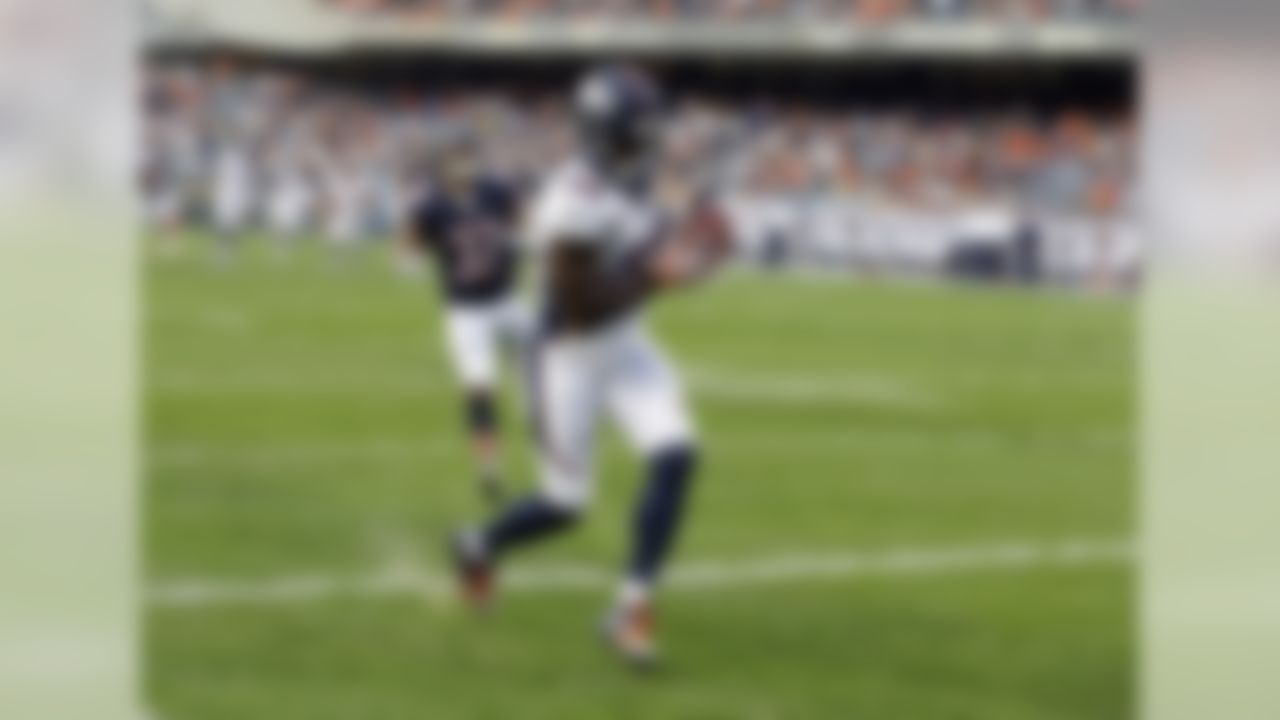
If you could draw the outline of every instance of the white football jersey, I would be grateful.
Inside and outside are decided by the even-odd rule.
[[[594,170],[586,162],[570,161],[552,173],[540,189],[531,209],[526,239],[534,256],[543,255],[557,243],[570,242],[602,244],[608,257],[622,257],[651,240],[662,224],[662,213],[657,203],[649,197],[629,192]]]
[[[543,495],[560,507],[579,510],[589,504],[595,482],[594,451],[598,425],[605,417],[612,419],[635,450],[646,457],[670,448],[694,445],[695,427],[676,368],[646,330],[635,308],[596,329],[561,337],[545,337],[533,344],[537,362],[531,363],[532,404],[540,434],[540,476]],[[563,242],[591,243],[603,248],[608,258],[623,258],[652,240],[665,219],[659,205],[652,199],[631,193],[600,176],[583,163],[569,163],[548,177],[531,207],[525,238],[541,280],[548,251]]]

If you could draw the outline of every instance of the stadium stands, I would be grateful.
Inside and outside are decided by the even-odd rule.
[[[1005,218],[1002,238],[1009,241],[1026,221],[1075,238],[1051,246],[1079,245],[1079,224],[1126,221],[1131,203],[1135,140],[1132,120],[1125,115],[1086,111],[1020,112],[1005,106],[939,113],[907,107],[881,108],[836,105],[802,97],[724,98],[695,85],[683,88],[673,108],[672,136],[661,191],[673,198],[689,191],[689,183],[715,183],[732,199],[744,239],[744,256],[768,262],[780,259],[866,271],[937,274],[953,263],[957,244],[990,226],[992,214]],[[393,228],[409,197],[422,189],[424,167],[433,150],[464,132],[480,136],[493,169],[533,186],[541,172],[566,154],[571,130],[562,93],[534,83],[458,90],[352,88],[318,74],[274,69],[244,70],[228,64],[158,63],[150,74],[148,166],[151,194],[165,198],[180,197],[187,218],[199,220],[218,151],[233,147],[253,163],[254,198],[268,198],[276,160],[302,171],[319,209],[331,188],[348,186],[333,175],[359,176],[366,235],[377,236]],[[1063,250],[1054,275],[1081,280],[1088,276],[1086,250]],[[1131,238],[1120,252],[1127,275],[1135,271],[1136,252]]]
[[[721,23],[788,20],[853,20],[863,22],[888,22],[904,18],[949,19],[974,18],[1034,20],[1054,17],[1058,18],[1116,20],[1131,17],[1137,8],[1137,0],[588,0],[319,0],[337,9],[354,13],[383,13],[429,20],[446,18],[481,19],[502,22],[616,20],[634,18]]]

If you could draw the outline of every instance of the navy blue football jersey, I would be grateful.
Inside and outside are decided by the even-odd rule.
[[[431,191],[413,212],[413,223],[416,235],[433,257],[443,292],[450,302],[485,302],[505,296],[512,290],[515,281],[518,252],[515,245],[514,228],[518,214],[518,199],[514,189],[493,178],[480,178],[463,192],[450,194],[442,191]]]

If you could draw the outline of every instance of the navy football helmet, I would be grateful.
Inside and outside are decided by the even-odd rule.
[[[592,71],[579,83],[574,100],[574,109],[580,134],[588,154],[607,170],[630,172],[649,165],[659,145],[663,103],[657,85],[647,73],[633,65],[613,64]]]
[[[431,174],[434,182],[453,191],[469,187],[483,171],[483,149],[477,137],[471,132],[464,130],[456,130],[447,140],[434,150],[431,159]]]

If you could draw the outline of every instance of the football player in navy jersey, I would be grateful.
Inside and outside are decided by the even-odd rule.
[[[518,254],[515,239],[520,204],[515,190],[502,181],[481,171],[477,148],[471,141],[463,140],[450,145],[435,161],[427,191],[411,210],[402,248],[409,254],[426,254],[432,261],[445,304],[445,342],[453,368],[464,393],[467,423],[478,465],[481,492],[497,503],[504,493],[500,469],[499,418],[496,396],[500,357],[504,349],[520,357],[529,326],[527,311],[517,296]]]

